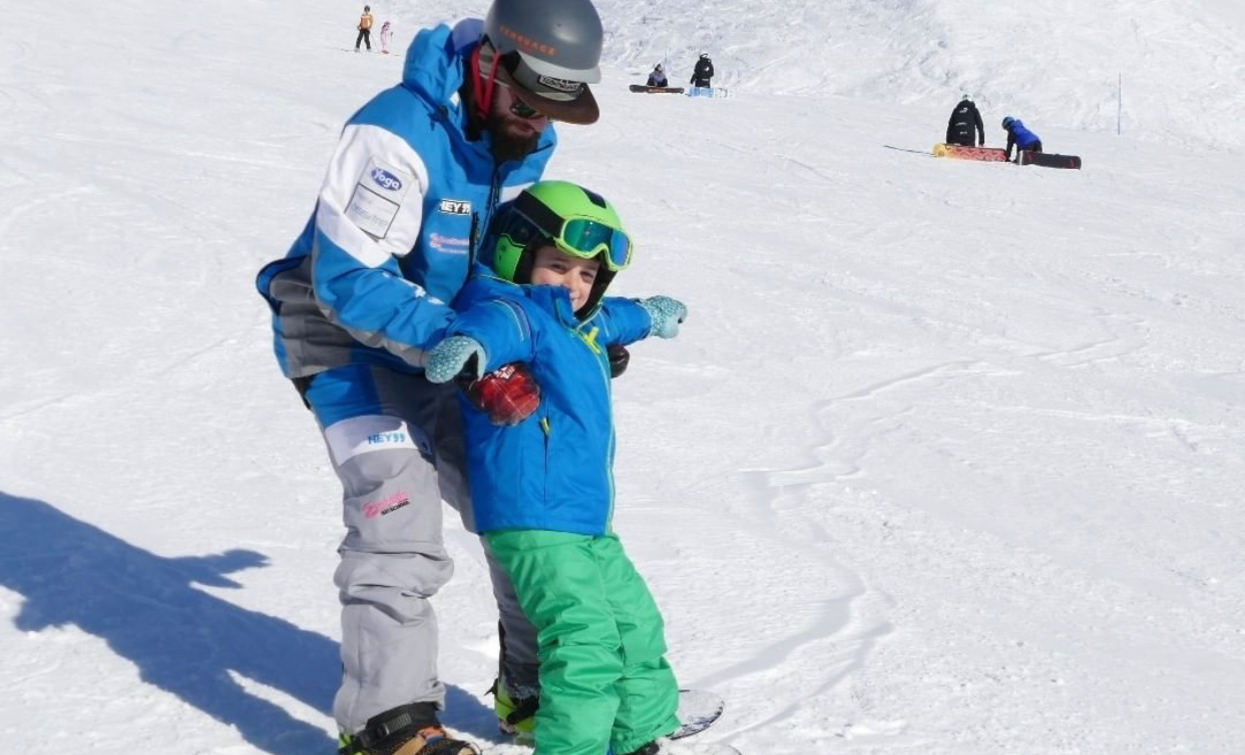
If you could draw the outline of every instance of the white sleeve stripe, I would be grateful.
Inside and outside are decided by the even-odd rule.
[[[372,267],[380,266],[389,256],[404,257],[416,244],[422,222],[423,204],[429,182],[427,167],[417,152],[401,137],[381,127],[372,125],[348,125],[343,131],[336,151],[331,160],[320,194],[317,227],[336,245],[358,260]]]
[[[316,227],[335,245],[363,264],[373,268],[380,267],[392,256],[381,248],[379,244],[356,226],[353,222],[344,216],[339,208],[332,207],[327,204],[324,195],[320,197],[316,217]]]

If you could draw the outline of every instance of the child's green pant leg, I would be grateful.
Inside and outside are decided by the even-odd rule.
[[[616,536],[610,535],[594,540],[607,589],[606,598],[613,610],[621,641],[624,672],[617,685],[619,704],[611,737],[613,753],[630,753],[659,736],[669,734],[677,728],[678,685],[672,670],[665,658],[664,624],[659,610],[645,582],[635,569]]]
[[[651,596],[614,537],[593,537],[554,532],[516,531],[489,532],[486,537],[498,562],[510,575],[523,610],[539,631],[541,698],[536,718],[536,755],[603,755],[612,744],[615,753],[626,753],[676,728],[677,685],[662,655],[664,651],[660,617]]]

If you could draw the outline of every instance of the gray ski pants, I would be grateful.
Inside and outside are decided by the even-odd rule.
[[[466,527],[472,529],[458,401],[453,387],[433,385],[423,378],[369,365],[352,365],[315,375],[304,396],[318,419],[334,469],[343,487],[343,517],[347,534],[338,548],[341,560],[334,576],[342,608],[342,682],[334,701],[333,714],[342,732],[357,733],[371,717],[407,703],[432,702],[443,709],[446,691],[437,674],[437,619],[429,599],[450,579],[454,566],[442,543],[442,499],[462,513]],[[512,586],[490,555],[488,560],[506,641],[507,687],[514,692],[537,686],[536,633],[520,609]]]

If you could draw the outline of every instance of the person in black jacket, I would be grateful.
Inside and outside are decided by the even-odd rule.
[[[650,87],[665,87],[669,84],[662,65],[658,63],[650,74],[646,85]]]
[[[948,122],[945,143],[972,147],[974,142],[974,129],[976,133],[978,146],[984,146],[985,135],[981,115],[968,94],[964,94],[960,102],[955,107]]]
[[[702,53],[695,66],[690,82],[693,86],[707,88],[711,86],[710,81],[714,74],[714,68],[712,62],[709,57],[708,53]]]

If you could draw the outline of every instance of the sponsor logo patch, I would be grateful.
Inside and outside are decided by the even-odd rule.
[[[371,519],[386,515],[404,507],[410,504],[410,500],[408,494],[404,491],[400,491],[377,501],[367,503],[363,505],[362,510],[365,517]]]
[[[346,215],[363,232],[376,239],[381,239],[385,237],[400,208],[400,204],[385,197],[359,183],[356,188],[346,209]]]
[[[367,415],[338,421],[325,429],[325,435],[335,462],[340,465],[360,455],[389,450],[411,450],[426,455],[425,442],[415,439],[406,423],[397,418],[380,415]]]
[[[385,238],[413,181],[413,177],[397,168],[372,157],[359,179],[346,209],[346,215],[361,230],[373,238],[379,240]]]
[[[471,201],[452,199],[441,199],[439,205],[439,210],[441,213],[455,215],[471,215]]]
[[[372,180],[382,188],[388,191],[400,191],[403,185],[402,181],[396,176],[384,169],[379,167],[374,167],[370,173]]]
[[[404,443],[407,439],[407,434],[401,430],[394,432],[386,432],[371,434],[367,439],[367,443],[372,445],[390,443]]]
[[[429,237],[429,244],[432,248],[445,253],[452,254],[467,254],[470,247],[470,240],[465,238],[449,237],[433,232]]]

